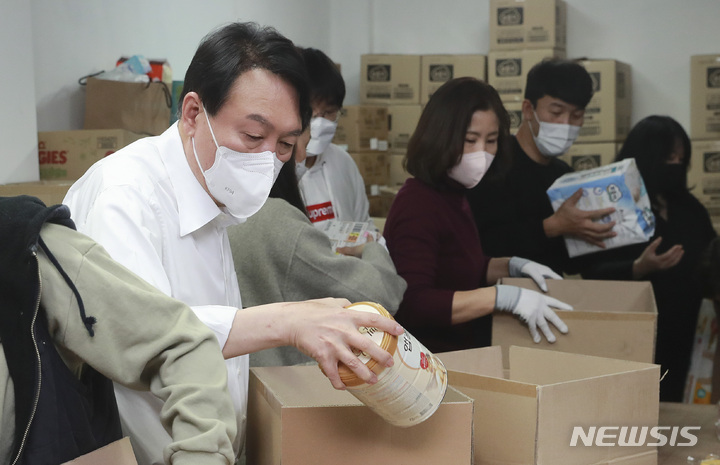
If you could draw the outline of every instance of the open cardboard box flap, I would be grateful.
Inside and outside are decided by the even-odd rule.
[[[502,346],[504,367],[508,368],[509,358],[508,349],[511,345],[537,348],[649,363],[654,361],[657,315],[657,309],[652,286],[649,282],[568,279],[564,280],[547,280],[548,295],[573,306],[573,311],[555,310],[568,327],[568,334],[561,334],[554,326],[549,325],[557,339],[555,343],[550,343],[544,338],[537,344],[532,341],[526,324],[515,316],[504,312],[496,312],[493,316],[492,345]],[[501,278],[500,283],[542,292],[530,278]]]
[[[500,347],[485,348],[437,354],[448,370],[450,384],[475,400],[474,427],[475,464],[505,465],[530,463],[560,465],[570,465],[603,463],[634,455],[657,454],[646,446],[630,447],[569,447],[574,426],[584,427],[613,425],[624,426],[656,426],[658,421],[659,391],[659,366],[651,364],[520,347],[510,347],[509,375],[503,375]],[[618,462],[636,465],[647,463],[642,461]]]

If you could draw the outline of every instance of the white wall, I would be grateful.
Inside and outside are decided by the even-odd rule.
[[[688,130],[690,121],[689,98],[689,64],[691,55],[720,52],[720,0],[566,0],[568,6],[567,57],[610,58],[625,61],[633,67],[633,123],[650,114],[667,114],[675,118]],[[487,53],[489,48],[489,0],[413,0],[381,1],[369,0],[372,16],[368,21],[372,41],[369,53]],[[352,61],[354,76],[359,72],[359,54],[332,50],[342,55],[334,58],[345,66],[344,60]],[[333,20],[341,25],[351,22],[341,7],[334,10]],[[348,99],[357,104],[359,88],[356,81],[348,90]],[[330,42],[338,40],[335,33]]]
[[[2,14],[0,14],[0,40],[3,44],[0,48],[0,81],[3,86],[3,110],[0,115],[0,184],[12,181],[30,181],[38,179],[37,134],[35,107],[34,73],[32,58],[32,21],[30,5],[24,0],[2,0]]]
[[[76,80],[83,75],[112,67],[117,56],[137,54],[168,58],[177,80],[182,78],[200,39],[212,28],[232,20],[250,20],[273,26],[298,44],[323,49],[342,66],[348,90],[346,104],[358,103],[360,54],[365,53],[488,53],[488,0],[215,0],[203,3],[192,0],[121,1],[99,0],[2,0],[4,13],[0,19],[0,35],[3,39],[0,73],[7,95],[0,133],[5,145],[0,152],[0,163],[11,170],[0,172],[0,182],[26,180],[28,168],[36,173],[35,131],[81,129],[84,111],[84,94]],[[689,128],[689,57],[694,54],[720,53],[720,0],[568,0],[568,57],[615,58],[633,65],[633,122],[651,113],[671,114],[685,127]],[[33,126],[32,112],[37,112],[37,125]]]
[[[76,81],[84,75],[113,68],[118,57],[142,54],[149,58],[166,58],[173,69],[173,78],[181,80],[202,37],[215,27],[234,20],[251,21],[276,27],[280,32],[297,41],[304,41],[326,49],[329,43],[329,33],[322,28],[306,28],[296,19],[305,17],[309,9],[324,11],[328,0],[304,0],[300,2],[289,0],[215,0],[203,3],[192,0],[126,0],[118,2],[107,0],[32,0],[32,22],[35,33],[34,55],[35,59],[38,129],[42,131],[78,129],[82,128],[84,113],[84,90]],[[319,24],[329,24],[329,16],[320,14],[316,17]]]

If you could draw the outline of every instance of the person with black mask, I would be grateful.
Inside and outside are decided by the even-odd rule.
[[[654,115],[643,119],[632,128],[615,161],[634,158],[647,190],[655,218],[655,233],[648,243],[636,244],[585,256],[581,274],[585,279],[648,280],[652,283],[658,311],[658,318],[655,361],[666,374],[660,385],[660,401],[682,402],[691,357],[698,313],[702,298],[701,280],[697,273],[697,267],[703,252],[716,235],[707,210],[690,192],[687,185],[687,172],[691,157],[691,145],[687,134],[679,123],[670,117]]]

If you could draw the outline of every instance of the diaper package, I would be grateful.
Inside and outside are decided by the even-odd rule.
[[[593,210],[611,207],[616,208],[615,212],[597,221],[607,223],[615,221],[614,231],[617,235],[604,241],[606,249],[593,245],[578,238],[566,236],[565,241],[569,256],[573,257],[631,244],[648,241],[654,233],[655,220],[645,186],[634,159],[630,158],[618,162],[583,171],[569,173],[558,178],[546,192],[555,211],[580,188],[584,192],[576,207],[582,210]]]

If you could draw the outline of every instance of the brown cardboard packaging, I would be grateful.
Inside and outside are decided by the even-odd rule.
[[[420,104],[420,55],[365,54],[361,56],[360,97],[360,103],[365,104]]]
[[[691,95],[690,99],[691,107],[691,119],[690,138],[695,139],[720,139],[720,54],[712,55],[696,55],[691,57]]]
[[[20,195],[28,195],[36,197],[43,201],[48,206],[61,204],[67,192],[74,182],[70,180],[42,180],[29,182],[4,184],[0,184],[0,196],[8,197]]]
[[[510,346],[520,346],[648,363],[654,362],[657,310],[652,285],[647,281],[610,281],[577,279],[561,280],[549,279],[547,295],[574,306],[574,311],[555,311],[569,329],[568,334],[561,334],[554,326],[549,325],[557,339],[555,343],[549,343],[544,338],[537,344],[533,342],[526,324],[507,312],[494,312],[493,317],[492,344],[502,348],[505,361]],[[499,282],[541,292],[532,280],[527,278],[502,278]]]
[[[593,60],[580,61],[592,78],[594,94],[586,108],[584,122],[577,141],[585,143],[592,142],[607,142],[624,140],[631,128],[632,94],[631,69],[629,65],[615,60]]]
[[[517,131],[522,123],[522,102],[504,102],[504,106],[509,115],[510,121],[510,133],[514,135]]]
[[[402,186],[407,178],[412,177],[405,169],[403,166],[404,154],[390,154],[390,178],[387,186],[393,187]]]
[[[63,464],[64,465],[138,465],[132,447],[128,437],[124,437],[101,448],[70,461]]]
[[[387,185],[390,178],[390,163],[389,154],[385,151],[369,151],[367,152],[348,152],[356,164],[364,181],[366,186],[373,185]]]
[[[491,0],[489,25],[490,35],[490,50],[508,50],[538,48],[555,48],[564,50],[566,46],[566,28],[567,6],[563,0]]]
[[[422,112],[422,105],[391,105],[387,107],[388,117],[388,148],[390,152],[404,154],[407,148],[409,140],[414,132]]]
[[[487,58],[485,55],[473,54],[446,54],[444,55],[425,55],[421,56],[421,61],[420,104],[425,105],[433,93],[446,82],[454,78],[470,76],[485,81],[487,73],[486,64]]]
[[[613,162],[619,148],[618,144],[613,142],[607,142],[603,143],[574,143],[565,154],[560,157],[565,162],[575,171],[579,171],[589,169],[596,168],[602,165],[606,165]]]
[[[657,448],[645,445],[622,447],[585,446],[580,440],[575,447],[570,446],[574,428],[581,427],[586,431],[591,427],[616,426],[652,427],[658,425],[660,369],[657,365],[520,347],[511,347],[509,353],[509,371],[504,374],[500,347],[475,349],[437,354],[446,366],[450,385],[474,399],[474,465],[534,464],[551,465],[596,465],[600,464],[655,465],[657,458]]]
[[[388,110],[387,106],[367,105],[350,105],[342,108],[333,142],[335,144],[341,146],[350,152],[358,151],[387,150],[388,132]]]
[[[469,464],[472,460],[472,399],[450,387],[437,411],[427,420],[408,429],[392,426],[347,392],[335,390],[327,379],[316,366],[252,367],[249,385],[247,440],[246,445],[248,463],[255,465],[334,465],[410,463],[415,465],[430,464]]]
[[[534,49],[532,50],[514,50],[492,51],[488,54],[488,83],[497,90],[503,102],[523,102],[526,80],[528,71],[536,64],[547,58],[556,57],[565,58],[565,52],[557,49]]]
[[[92,164],[110,154],[143,137],[143,135],[120,129],[90,129],[84,130],[38,132],[39,146],[38,145],[40,179],[47,180],[53,179],[78,180]]]
[[[691,149],[692,153],[690,167],[688,174],[688,187],[692,188],[691,192],[708,210],[711,217],[716,217],[720,216],[720,140],[693,140],[691,143]]]

